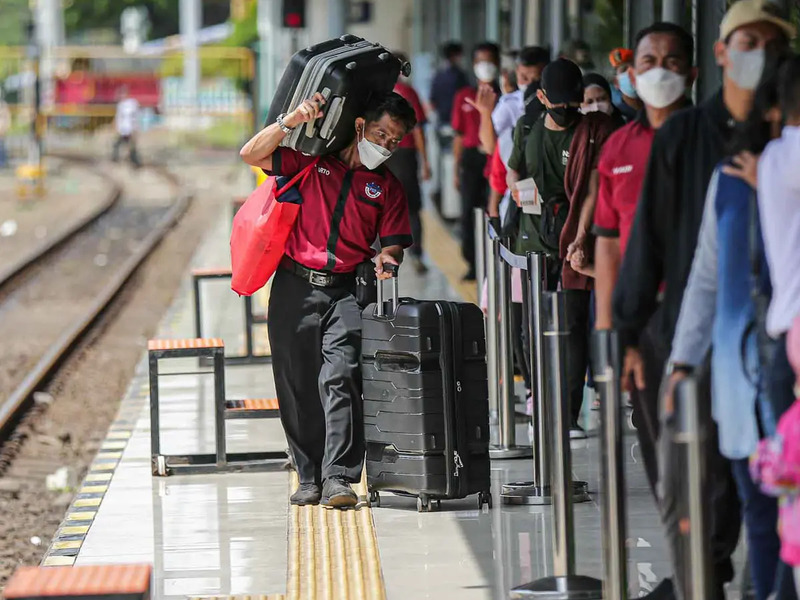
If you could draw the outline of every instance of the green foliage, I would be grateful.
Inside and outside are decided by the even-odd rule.
[[[179,33],[179,0],[64,0],[64,19],[68,36],[88,30],[97,29],[111,29],[119,32],[121,14],[124,9],[131,6],[144,6],[147,10],[151,24],[150,35],[151,39],[156,39]]]
[[[247,13],[243,19],[233,23],[234,28],[232,34],[222,45],[229,47],[250,47],[258,41],[257,20],[257,3],[253,2],[250,6]]]
[[[2,15],[2,19],[0,19],[0,45],[5,46],[20,46],[27,43],[27,34],[26,27],[30,19],[30,13],[27,0],[0,0],[0,15]]]

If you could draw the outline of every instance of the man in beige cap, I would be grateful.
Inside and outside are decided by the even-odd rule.
[[[645,373],[691,371],[686,365],[667,363],[700,228],[708,184],[713,170],[723,159],[735,125],[747,119],[768,53],[787,48],[795,30],[774,4],[762,0],[739,0],[728,10],[721,24],[720,37],[714,48],[717,63],[723,70],[723,88],[695,107],[682,110],[670,117],[655,135],[634,223],[612,301],[614,325],[620,332],[625,351],[625,378],[633,377],[638,389],[660,385],[660,381],[646,380]],[[711,533],[711,587],[703,600],[725,600],[724,584],[734,577],[731,557],[738,543],[741,513],[730,462],[720,454],[716,425],[712,417],[708,369],[698,369],[701,426],[708,434],[705,457],[709,488],[706,497]],[[675,450],[667,443],[673,426],[671,408],[665,403],[661,419],[662,432],[658,455],[662,518],[670,544],[676,581],[674,587],[666,580],[648,598],[689,598],[689,553],[681,527],[688,514],[684,501],[682,463],[670,455]],[[660,364],[645,367],[636,344],[647,324],[649,330],[662,349],[648,358]],[[658,300],[663,283],[663,300]]]

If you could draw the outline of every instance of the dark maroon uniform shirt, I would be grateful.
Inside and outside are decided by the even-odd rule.
[[[286,255],[298,263],[310,269],[341,273],[353,272],[358,265],[374,257],[373,243],[378,237],[382,247],[397,245],[406,248],[413,245],[406,197],[400,182],[383,166],[373,171],[362,167],[352,170],[335,155],[322,156],[298,188],[303,200],[295,227],[287,242]],[[286,148],[278,148],[272,156],[273,167],[270,174],[292,177],[310,164],[314,158]]]

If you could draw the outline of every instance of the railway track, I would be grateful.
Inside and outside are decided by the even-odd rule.
[[[20,445],[14,434],[16,424],[33,404],[33,396],[57,370],[80,339],[87,334],[144,261],[187,208],[189,197],[182,194],[176,177],[161,167],[145,167],[169,189],[169,201],[154,202],[142,197],[140,186],[123,186],[107,173],[114,183],[115,197],[104,207],[60,239],[28,257],[24,264],[17,265],[0,274],[0,367],[0,476],[9,465]],[[79,162],[77,157],[60,157]]]

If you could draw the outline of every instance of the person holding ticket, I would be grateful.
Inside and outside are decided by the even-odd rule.
[[[576,239],[579,229],[589,230],[591,219],[583,214],[592,176],[597,178],[596,167],[601,147],[616,126],[607,114],[599,112],[582,115],[580,109],[584,94],[581,70],[574,62],[562,58],[550,63],[542,73],[541,88],[536,92],[546,111],[524,137],[520,128],[515,129],[514,146],[509,160],[507,182],[515,200],[522,210],[516,245],[516,253],[541,252],[547,255],[547,274],[546,291],[571,290],[567,300],[570,335],[567,343],[570,363],[568,390],[571,409],[571,437],[586,437],[579,423],[585,375],[588,364],[589,310],[591,278],[573,270],[566,259],[570,243]],[[588,253],[594,244],[588,240],[581,251]]]

